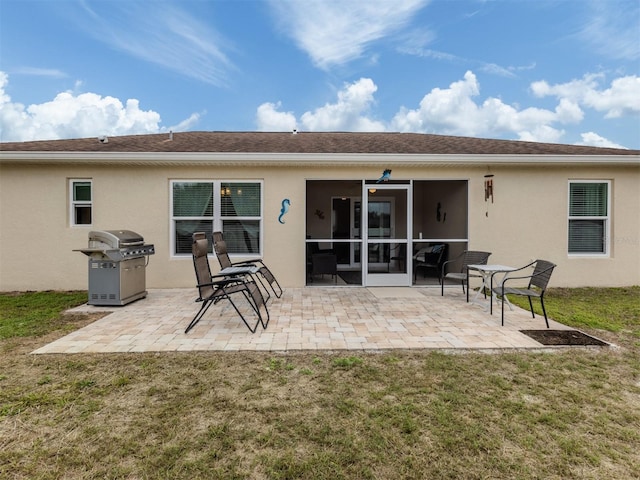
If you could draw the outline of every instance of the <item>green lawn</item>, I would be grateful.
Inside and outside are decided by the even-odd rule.
[[[615,289],[553,289],[548,292],[547,307],[551,317],[619,345],[615,348],[574,348],[552,353],[529,352],[450,354],[435,352],[398,352],[378,354],[333,354],[314,352],[289,354],[208,352],[184,353],[29,355],[32,350],[92,320],[59,313],[69,306],[86,300],[86,292],[0,295],[0,478],[17,479],[101,478],[276,479],[640,479],[640,287]]]
[[[567,289],[558,288],[550,289],[545,298],[545,305],[549,316],[562,323],[579,329],[584,328],[589,328],[615,332],[628,332],[640,341],[640,287],[622,287],[605,289],[591,288]],[[510,297],[511,301],[527,309],[529,308],[526,297]],[[534,309],[536,313],[543,314],[538,302],[533,298]]]
[[[33,292],[4,294],[0,294],[0,338],[39,336],[58,328],[61,324],[59,320],[61,312],[69,308],[87,302],[87,292],[56,292],[48,291],[46,292]]]

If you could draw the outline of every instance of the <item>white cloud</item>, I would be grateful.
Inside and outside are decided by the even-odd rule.
[[[197,113],[192,113],[187,119],[183,120],[176,125],[172,126],[167,129],[162,130],[169,130],[174,132],[187,131],[193,127],[200,121],[201,115]]]
[[[506,77],[514,77],[515,75],[512,70],[513,70],[517,67],[508,68],[510,67],[503,67],[494,63],[485,63],[480,66],[480,70],[486,73],[499,76]]]
[[[555,143],[560,143],[561,137],[565,134],[565,130],[560,130],[553,128],[548,125],[539,125],[530,130],[524,130],[518,133],[519,140],[532,142]]]
[[[474,73],[469,70],[460,81],[453,82],[446,88],[434,88],[422,98],[416,108],[401,107],[389,122],[378,120],[375,115],[377,85],[367,77],[343,86],[337,93],[337,100],[303,113],[298,119],[293,112],[283,111],[280,103],[263,103],[256,111],[257,129],[263,131],[290,131],[294,128],[309,131],[394,131],[428,133],[495,138],[517,138],[522,140],[559,143],[566,134],[563,125],[579,125],[584,119],[583,105],[612,110],[612,105],[623,105],[620,98],[627,98],[636,87],[636,77],[625,77],[613,81],[610,89],[597,90],[590,79],[553,86],[539,81],[531,88],[539,96],[557,95],[559,100],[554,110],[532,107],[524,108],[504,103],[500,98],[490,97],[479,102],[480,85]],[[160,114],[152,110],[141,110],[138,99],[130,99],[125,102],[113,97],[90,93],[61,92],[51,101],[27,106],[13,101],[5,90],[10,77],[0,71],[0,141],[17,141],[153,133],[170,130],[181,131],[190,129],[200,120],[201,114],[197,113],[169,128],[161,126]],[[582,144],[624,148],[592,131],[582,134]],[[624,107],[633,106],[633,100]]]
[[[401,31],[418,11],[427,4],[429,0],[399,0],[392,2],[385,0],[370,0],[366,2],[358,0],[328,1],[323,0],[271,0],[270,5],[283,31],[295,41],[299,48],[307,53],[318,68],[327,69],[334,65],[340,65],[361,57],[372,43],[384,37]]]
[[[5,89],[8,84],[8,77],[4,72],[0,72],[0,140],[6,142],[69,138],[83,138],[101,135],[121,135],[155,133],[166,130],[160,127],[161,119],[159,113],[151,110],[140,110],[138,99],[129,99],[123,104],[119,99],[109,96],[103,97],[94,93],[75,94],[71,92],[60,92],[53,100],[40,104],[34,104],[26,107],[22,104],[13,102]],[[171,128],[175,131],[191,128],[199,118],[199,114],[195,114],[176,126]]]
[[[297,122],[294,114],[290,112],[278,112],[281,104],[265,103],[259,106],[257,112],[257,119],[258,129],[264,131],[287,131],[299,125],[301,129],[308,131],[385,131],[384,123],[372,119],[367,116],[374,101],[374,97],[377,87],[371,79],[363,78],[351,84],[345,85],[343,89],[338,92],[338,97],[336,103],[328,103],[312,111],[305,112]]]
[[[584,112],[577,103],[566,98],[562,98],[559,103],[555,110],[559,122],[567,124],[572,123],[577,123],[581,122],[584,118]]]
[[[30,67],[19,67],[12,70],[12,73],[16,75],[24,75],[45,77],[54,78],[65,78],[69,75],[57,69],[50,69]]]
[[[410,110],[403,107],[395,116],[392,121],[392,129],[406,132],[410,131],[417,132],[432,133],[437,132],[453,134],[465,134],[475,135],[480,133],[487,128],[483,124],[478,105],[470,98],[479,95],[479,85],[475,76],[472,72],[467,72],[463,80],[451,84],[448,89],[435,88],[421,99],[418,109]]]
[[[640,23],[640,3],[636,0],[619,0],[615,2],[598,0],[592,0],[584,3],[587,20],[578,35],[582,42],[589,46],[589,51],[594,51],[604,57],[623,60],[640,60],[640,44],[638,30]]]
[[[228,72],[236,68],[224,52],[232,48],[229,41],[223,38],[201,19],[193,17],[177,4],[169,2],[151,5],[133,1],[120,2],[92,2],[91,7],[86,2],[82,3],[82,10],[73,10],[64,5],[66,17],[75,21],[78,26],[86,31],[98,40],[118,50],[123,51],[135,57],[197,80],[218,86],[225,86],[228,82]]]
[[[296,119],[294,114],[290,112],[279,112],[278,110],[281,106],[280,102],[276,103],[264,103],[258,107],[256,117],[257,129],[260,131],[292,131],[296,126]]]
[[[414,132],[483,137],[501,137],[507,135],[513,135],[522,140],[550,142],[557,142],[565,132],[552,127],[553,123],[573,123],[581,115],[578,107],[567,102],[563,103],[554,111],[536,108],[517,109],[497,98],[489,97],[480,105],[472,98],[479,96],[480,86],[474,73],[469,71],[464,74],[464,79],[453,83],[447,89],[435,88],[422,98],[417,109],[401,108],[391,121],[391,129],[404,132]]]
[[[305,112],[301,118],[302,129],[314,131],[384,131],[384,124],[371,119],[366,116],[374,102],[374,94],[378,88],[371,79],[363,78],[349,85],[345,85],[344,89],[338,92],[338,99],[336,103],[325,105],[311,112]]]
[[[584,107],[604,112],[606,118],[640,113],[640,78],[635,76],[622,77],[614,80],[608,89],[598,89],[598,81],[602,75],[586,75],[583,79],[553,86],[543,81],[533,83],[530,88],[537,97],[554,96],[559,100],[554,110],[531,107],[522,109],[505,103],[497,98],[489,97],[480,105],[472,98],[479,95],[479,84],[473,72],[467,72],[463,80],[453,83],[446,89],[435,88],[422,99],[418,108],[414,109],[401,108],[391,122],[391,130],[470,136],[499,137],[514,135],[521,140],[558,143],[566,133],[559,125],[580,124],[585,118]]]
[[[435,38],[435,34],[429,30],[419,30],[407,33],[402,36],[400,45],[397,47],[397,51],[402,54],[432,59],[456,65],[472,65],[479,70],[485,73],[492,75],[509,78],[513,78],[517,76],[517,72],[531,70],[537,66],[535,62],[524,65],[515,65],[503,66],[492,62],[470,58],[428,48],[427,45],[433,42]]]
[[[609,140],[593,132],[581,133],[582,142],[577,143],[580,145],[586,145],[598,147],[619,148],[627,148]]]
[[[522,108],[504,103],[500,98],[490,97],[480,103],[474,98],[480,96],[480,85],[474,73],[468,70],[461,80],[451,83],[448,88],[434,88],[424,96],[416,109],[401,107],[389,122],[375,120],[372,114],[377,87],[371,79],[363,78],[351,84],[347,84],[338,92],[336,101],[302,114],[297,121],[293,112],[280,112],[281,104],[265,103],[257,109],[257,123],[260,131],[288,131],[297,126],[306,131],[392,131],[426,133],[493,138],[513,138],[535,142],[560,143],[567,132],[562,125],[579,125],[584,119],[584,111],[575,99],[561,98],[553,110],[534,107]],[[549,91],[550,87],[540,83],[534,89],[539,92]],[[593,134],[583,138],[584,142],[597,143]],[[601,137],[598,142],[612,146],[616,145]]]
[[[575,79],[567,83],[552,85],[545,81],[538,81],[531,84],[531,90],[535,96],[540,97],[553,96],[561,100],[565,99],[588,108],[605,113],[605,118],[615,118],[627,115],[640,114],[640,77],[636,75],[621,77],[613,80],[609,88],[601,89],[600,84],[604,79],[604,74],[587,74],[581,79]]]

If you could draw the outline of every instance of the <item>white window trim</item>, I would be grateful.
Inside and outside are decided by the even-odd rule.
[[[175,222],[177,219],[188,220],[200,220],[206,217],[174,217],[173,212],[173,185],[177,183],[212,183],[214,196],[213,227],[213,231],[222,231],[223,224],[223,220],[229,219],[242,220],[258,220],[260,223],[260,248],[258,253],[251,255],[229,254],[230,258],[236,258],[259,259],[263,258],[264,240],[264,181],[257,179],[171,179],[169,183],[169,208],[170,230],[170,257],[180,259],[191,258],[191,254],[183,253],[176,253],[174,249],[176,240],[175,229]],[[260,184],[260,217],[222,217],[221,212],[221,189],[223,183],[256,183]]]
[[[581,257],[604,258],[610,257],[611,245],[610,246],[611,232],[611,180],[595,179],[584,180],[582,179],[569,179],[567,186],[567,252],[569,257]],[[603,183],[607,184],[607,211],[606,216],[570,216],[571,192],[571,185],[580,183]],[[571,220],[604,220],[605,224],[605,241],[604,252],[600,253],[595,252],[591,253],[584,252],[574,253],[568,251],[568,247],[569,225]]]
[[[71,227],[79,227],[81,228],[92,227],[94,218],[93,193],[94,193],[93,186],[93,180],[89,178],[71,178],[68,180],[69,196],[69,223]],[[74,200],[74,183],[89,183],[90,185],[91,200],[87,201],[78,201]],[[91,223],[87,224],[78,224],[74,221],[76,217],[75,212],[76,207],[81,205],[88,205],[91,209]]]

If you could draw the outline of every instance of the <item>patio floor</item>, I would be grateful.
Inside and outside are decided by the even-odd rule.
[[[478,350],[495,351],[507,349],[548,349],[518,330],[525,329],[545,329],[544,318],[537,315],[532,320],[530,312],[514,306],[513,311],[505,310],[505,327],[500,325],[500,307],[494,306],[494,315],[489,315],[486,304],[467,303],[460,288],[447,288],[443,298],[438,288],[417,288],[310,287],[286,289],[281,299],[273,297],[269,304],[270,322],[266,331],[259,327],[255,334],[251,334],[228,302],[213,305],[201,321],[186,335],[184,330],[201,305],[194,302],[196,289],[167,289],[149,290],[147,297],[122,307],[79,306],[68,312],[113,312],[99,320],[36,350],[35,354],[58,353],[197,351],[266,351],[351,350],[368,351],[398,349]],[[551,329],[569,328],[550,319]]]

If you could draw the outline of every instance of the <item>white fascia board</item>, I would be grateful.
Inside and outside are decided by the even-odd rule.
[[[127,165],[201,166],[288,166],[292,167],[327,166],[397,165],[402,166],[492,166],[579,165],[602,166],[640,166],[640,155],[537,155],[451,154],[405,154],[337,153],[249,153],[227,152],[41,152],[0,152],[0,164],[8,164]]]

